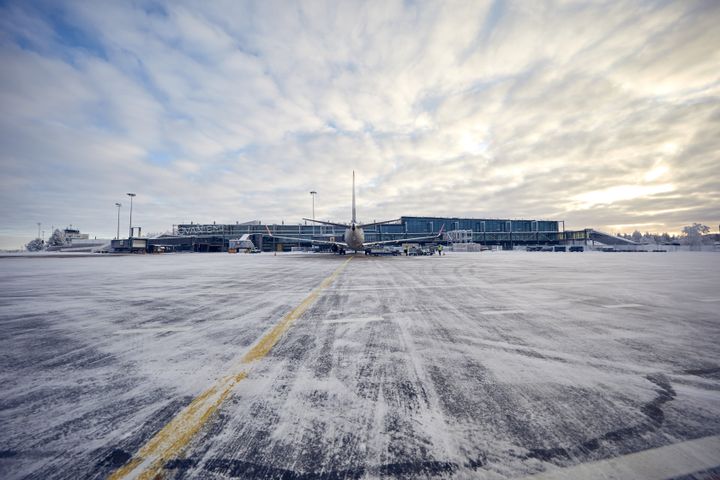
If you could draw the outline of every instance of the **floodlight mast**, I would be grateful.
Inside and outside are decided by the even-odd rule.
[[[133,197],[137,196],[136,195],[135,193],[127,193],[127,194],[130,198],[130,202],[131,202],[130,206],[129,235],[129,239],[131,239],[133,235],[132,218]]]
[[[120,221],[120,209],[122,205],[121,204],[116,202],[115,205],[117,208],[117,228],[116,239],[119,239]]]
[[[311,194],[312,198],[312,212],[313,226],[312,231],[314,236],[315,230],[315,226],[314,222],[315,218],[315,196],[317,195],[317,191],[313,191],[308,192]]]

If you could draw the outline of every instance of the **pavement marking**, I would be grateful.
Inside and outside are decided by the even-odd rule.
[[[699,299],[700,302],[720,302],[720,298],[705,298],[703,299]]]
[[[602,305],[602,307],[611,309],[620,308],[632,308],[645,307],[645,305],[629,303],[627,304],[618,304],[606,305]]]
[[[566,468],[553,469],[539,474],[524,477],[524,480],[572,480],[576,479],[593,480],[640,478],[647,480],[662,480],[690,474],[714,468],[720,465],[720,435],[715,435],[608,459],[586,463]]]
[[[322,291],[333,282],[353,257],[350,257],[325,279],[296,307],[287,314],[244,355],[236,367],[237,371],[220,379],[210,388],[196,398],[180,412],[139,450],[129,462],[109,476],[109,480],[130,479],[138,479],[145,480],[163,478],[165,473],[164,466],[171,459],[179,456],[199,430],[210,420],[236,385],[248,376],[248,365],[265,357],[292,323],[304,314],[317,299]]]
[[[379,316],[368,316],[368,317],[340,318],[341,319],[326,320],[322,323],[329,324],[335,324],[356,323],[363,323],[379,321],[384,321],[385,319]]]
[[[143,333],[154,333],[177,332],[181,332],[188,331],[193,328],[189,326],[181,326],[173,327],[170,326],[166,327],[143,327],[131,329],[118,330],[112,333],[115,335],[140,334]]]
[[[487,311],[482,311],[478,312],[479,314],[484,315],[495,315],[510,314],[525,313],[528,311],[526,310],[485,310]]]

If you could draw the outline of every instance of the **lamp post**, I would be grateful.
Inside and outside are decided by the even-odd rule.
[[[41,223],[39,222],[37,222],[38,228],[38,233],[37,238],[40,238],[41,232]]]
[[[132,218],[132,212],[133,198],[137,195],[134,193],[127,193],[127,194],[130,198],[131,203],[130,208],[130,215],[129,228],[130,226],[129,235],[129,239],[131,239],[133,235]]]
[[[117,230],[116,239],[120,240],[119,239],[120,219],[120,209],[122,205],[121,204],[116,202],[115,205],[117,208]]]
[[[317,192],[313,190],[313,191],[308,192],[311,194],[312,198],[312,212],[313,226],[312,231],[314,237],[315,229],[315,222],[314,224],[315,216],[315,197],[317,194]]]
[[[315,197],[317,194],[317,192],[313,190],[313,191],[308,192],[311,194],[312,198],[312,219],[315,220]]]

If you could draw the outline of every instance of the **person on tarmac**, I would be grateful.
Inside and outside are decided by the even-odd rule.
[[[438,245],[438,255],[441,256],[442,254],[443,247],[442,245]]]

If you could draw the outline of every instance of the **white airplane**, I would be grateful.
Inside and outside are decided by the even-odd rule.
[[[303,220],[331,226],[345,228],[344,237],[344,242],[328,240],[321,240],[273,235],[266,225],[267,232],[266,236],[275,238],[319,245],[331,245],[333,251],[338,253],[344,255],[348,249],[367,252],[373,247],[381,245],[393,244],[423,240],[427,240],[440,238],[444,229],[444,224],[438,234],[429,236],[415,237],[393,240],[365,242],[364,228],[391,223],[399,221],[399,219],[363,224],[359,224],[356,219],[355,194],[355,175],[353,170],[352,213],[352,219],[349,224],[337,223],[303,218]]]

